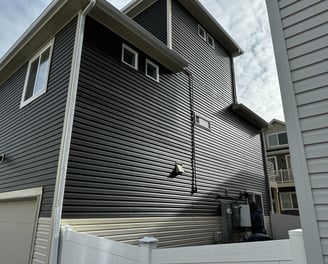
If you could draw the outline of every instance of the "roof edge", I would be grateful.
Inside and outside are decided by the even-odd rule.
[[[235,113],[253,125],[260,129],[263,129],[269,126],[268,122],[266,121],[250,109],[244,105],[242,104],[232,104],[231,107],[233,112]]]

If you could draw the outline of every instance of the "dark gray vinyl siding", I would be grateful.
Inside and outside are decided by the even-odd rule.
[[[166,0],[159,0],[161,1],[156,1],[156,2],[134,18],[133,19],[160,40],[165,44],[167,44],[167,13]]]
[[[172,21],[173,49],[180,53],[190,63],[189,70],[193,73],[194,81],[195,111],[211,120],[211,132],[200,127],[196,127],[196,156],[199,196],[208,197],[211,192],[224,194],[223,189],[228,188],[231,195],[236,195],[243,190],[261,192],[263,195],[266,214],[270,211],[265,180],[259,131],[233,114],[229,107],[233,101],[231,66],[230,57],[216,40],[214,51],[198,34],[198,22],[193,19],[181,5],[173,0],[173,16]]]
[[[190,119],[188,79],[185,74],[172,74],[160,67],[160,83],[154,81],[144,76],[144,55],[139,52],[139,71],[135,70],[121,62],[121,50],[122,40],[93,20],[87,19],[77,100],[64,201],[63,218],[126,216],[155,216],[184,215],[196,213],[209,215],[209,211],[203,211],[202,206],[192,204],[190,193],[190,145]],[[168,177],[176,161],[183,161],[186,174],[173,179]]]
[[[43,197],[41,207],[41,216],[50,216],[51,212],[61,138],[64,119],[65,108],[70,72],[72,53],[75,35],[76,20],[74,19],[60,32],[56,35],[55,39],[50,71],[48,82],[47,92],[29,104],[20,109],[20,105],[27,69],[27,63],[23,66],[8,80],[0,87],[0,129],[1,133],[0,142],[0,153],[6,153],[6,162],[0,165],[0,192],[5,192],[37,187],[43,187]]]

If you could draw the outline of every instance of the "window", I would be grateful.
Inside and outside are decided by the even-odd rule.
[[[26,105],[38,97],[46,92],[49,72],[52,52],[53,41],[45,47],[29,61],[27,72],[24,89],[21,103],[21,107]]]
[[[207,40],[206,36],[206,32],[204,28],[202,26],[198,25],[198,34],[202,39],[206,41]]]
[[[215,49],[215,43],[214,39],[211,35],[207,34],[207,41],[212,48]]]
[[[280,192],[280,198],[282,210],[298,210],[298,206],[296,193],[294,192]]]
[[[206,129],[210,130],[211,128],[211,122],[206,118],[198,114],[195,114],[195,123],[200,126]]]
[[[146,68],[145,72],[146,76],[158,82],[159,82],[159,67],[155,64],[147,59],[146,60]]]
[[[283,133],[272,134],[267,136],[268,140],[268,143],[269,147],[281,146],[282,145],[287,145],[288,143],[287,133],[285,132],[281,132]]]
[[[122,62],[137,70],[138,68],[138,53],[131,48],[124,44],[122,46]]]

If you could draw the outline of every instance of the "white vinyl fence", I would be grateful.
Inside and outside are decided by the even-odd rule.
[[[89,235],[73,231],[68,225],[62,229],[61,240],[61,249],[59,259],[59,264],[70,264],[74,263],[85,264],[134,264],[138,263],[143,264],[218,264],[306,264],[303,239],[302,230],[293,230],[289,232],[290,238],[285,240],[281,240],[260,242],[252,242],[232,244],[211,245],[205,246],[158,249],[156,247],[157,239],[150,237],[146,237],[140,240],[140,246],[134,246]]]

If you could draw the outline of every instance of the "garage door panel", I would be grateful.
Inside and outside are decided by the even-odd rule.
[[[33,240],[36,217],[36,212],[38,208],[38,204],[37,199],[32,199],[28,200],[16,200],[12,201],[0,200],[0,249],[1,263],[12,264],[28,264]]]
[[[8,201],[0,202],[0,223],[3,222],[7,222],[14,223],[12,222],[23,223],[34,223],[35,216],[36,210],[36,199],[32,200],[26,200]]]

